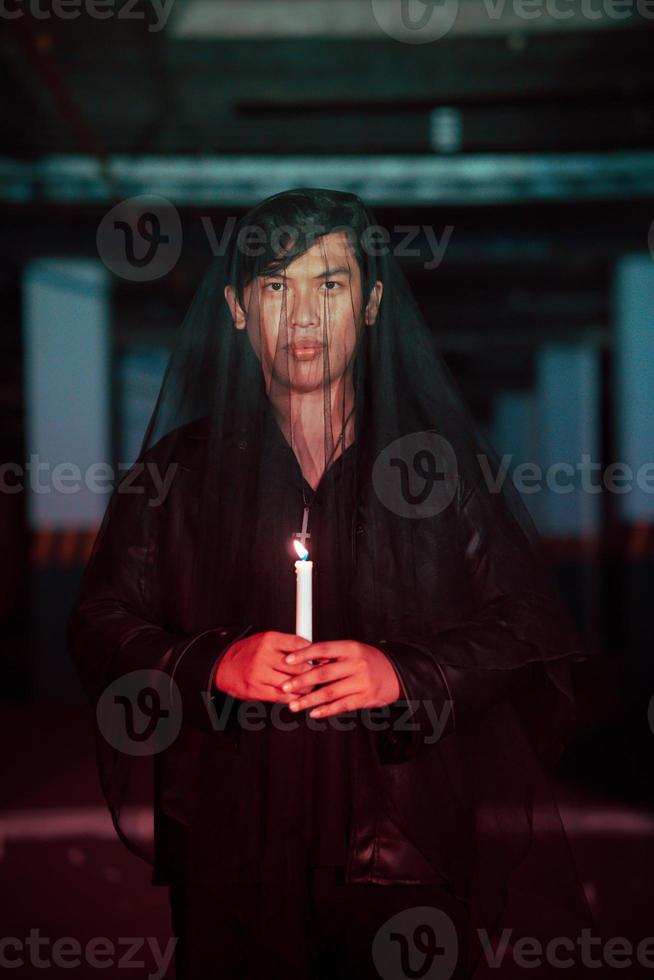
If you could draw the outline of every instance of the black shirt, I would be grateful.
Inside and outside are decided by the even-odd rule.
[[[220,736],[209,740],[200,763],[202,785],[189,839],[191,877],[208,880],[285,883],[277,897],[303,894],[307,867],[347,867],[349,837],[360,781],[369,778],[370,734],[364,729],[358,712],[342,712],[329,718],[311,719],[307,709],[294,714],[286,703],[265,700],[240,702],[236,699],[238,722],[238,748],[235,753],[230,740]],[[302,529],[303,489],[311,502],[308,547],[313,566],[313,642],[357,638],[357,629],[348,624],[348,598],[354,575],[351,502],[356,450],[353,443],[327,467],[315,492],[305,480],[299,462],[273,417],[268,416],[269,429],[263,442],[265,485],[260,488],[246,545],[257,558],[245,571],[234,567],[233,574],[245,599],[242,610],[253,633],[269,630],[295,635],[296,588],[294,534]],[[434,873],[386,814],[384,800],[379,796],[379,829],[404,856],[403,879],[434,881]]]
[[[299,462],[273,416],[269,413],[266,449],[273,457],[265,470],[270,481],[262,493],[256,521],[255,547],[260,569],[267,582],[268,610],[258,627],[295,634],[296,575],[293,562],[297,559],[292,543],[294,533],[301,530],[305,499],[310,503],[307,548],[313,564],[313,641],[348,639],[345,609],[348,572],[351,562],[350,515],[336,514],[329,490],[333,480],[350,480],[354,461],[354,443],[347,447],[325,470],[315,492],[304,477]],[[350,766],[355,719],[354,712],[322,719],[310,719],[307,709],[294,714],[285,704],[276,706],[285,728],[272,724],[267,733],[266,767],[267,807],[261,818],[281,847],[286,834],[298,834],[312,866],[344,866],[346,862],[351,802]],[[279,813],[286,813],[286,824],[279,826]]]

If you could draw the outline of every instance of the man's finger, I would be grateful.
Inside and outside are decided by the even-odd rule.
[[[312,644],[307,639],[296,634],[285,633],[277,631],[266,631],[274,648],[283,653],[287,653],[291,651],[297,652]]]
[[[338,699],[355,693],[359,688],[351,678],[348,678],[328,683],[309,694],[298,699],[292,700],[289,706],[292,711],[299,711],[329,703]]]
[[[314,669],[316,667],[308,662],[306,662],[299,664],[286,664],[283,659],[273,668],[281,674],[285,674],[287,679],[300,676]]]
[[[291,679],[309,672],[314,669],[311,664],[305,663],[298,665],[286,665],[283,661],[278,664],[272,664],[271,669],[277,679],[278,683],[282,684],[282,678],[285,680]]]
[[[310,693],[314,690],[314,686],[313,685],[300,688],[288,693],[289,701],[294,698],[297,699],[297,698]]]
[[[294,651],[284,657],[284,664],[295,664],[304,663],[310,660],[332,660],[344,657],[346,650],[346,644],[342,644],[341,641],[326,641],[309,644],[306,648]]]
[[[309,712],[309,716],[323,718],[359,709],[365,707],[364,701],[360,694],[354,694],[339,699],[328,704],[314,708]]]
[[[286,691],[298,691],[300,686],[304,686],[309,683],[314,684],[322,684],[327,682],[345,678],[351,674],[351,668],[348,670],[347,664],[337,661],[326,661],[321,666],[312,668],[298,677],[285,681],[282,685],[282,689]]]

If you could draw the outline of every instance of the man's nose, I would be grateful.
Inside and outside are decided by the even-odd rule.
[[[300,327],[305,327],[319,324],[320,320],[320,310],[319,299],[309,291],[304,291],[297,294],[294,299],[291,322],[293,326]]]

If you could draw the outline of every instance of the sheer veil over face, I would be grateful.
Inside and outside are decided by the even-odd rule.
[[[334,460],[353,442],[355,430],[353,368],[362,330],[373,326],[383,291],[383,283],[376,281],[365,305],[361,269],[345,232],[335,231],[326,234],[285,267],[265,269],[244,288],[241,305],[231,284],[224,288],[236,329],[245,330],[263,371],[266,394],[273,407],[280,428],[300,458],[309,483],[315,487],[329,460]],[[331,432],[325,428],[328,417],[331,421]]]
[[[574,906],[579,898],[569,872],[569,849],[543,770],[559,756],[575,717],[570,663],[579,655],[578,638],[543,556],[538,532],[510,479],[502,481],[499,459],[472,419],[439,352],[435,327],[429,327],[373,213],[355,194],[302,187],[268,198],[244,216],[231,234],[226,254],[213,260],[184,319],[138,459],[174,476],[167,497],[153,508],[153,494],[113,494],[87,570],[87,582],[117,580],[122,561],[140,559],[138,586],[150,621],[179,639],[228,625],[295,633],[295,623],[279,617],[280,597],[294,584],[294,541],[281,540],[274,521],[260,519],[283,491],[276,481],[281,452],[298,463],[297,532],[308,497],[318,487],[336,539],[350,542],[338,582],[344,613],[344,637],[314,634],[314,640],[350,639],[378,646],[381,640],[396,642],[398,670],[407,655],[406,685],[419,678],[419,699],[428,701],[442,671],[463,687],[473,677],[467,705],[492,672],[530,679],[529,698],[510,698],[466,726],[464,709],[454,733],[434,744],[412,742],[411,761],[382,766],[366,741],[357,764],[366,785],[375,782],[397,825],[446,880],[457,882],[464,863],[474,879],[473,898],[481,925],[489,926],[488,912],[509,874],[530,854],[539,823],[546,828],[546,862],[551,881],[560,883],[552,907]],[[137,761],[102,748],[106,792],[118,827]],[[263,790],[253,781],[251,799],[264,805]],[[111,677],[110,654],[101,680]],[[321,558],[307,547],[319,572]],[[484,832],[503,829],[501,840]],[[102,687],[96,676],[89,689]]]

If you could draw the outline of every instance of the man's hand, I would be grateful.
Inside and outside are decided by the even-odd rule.
[[[400,697],[401,686],[393,665],[383,652],[374,646],[350,640],[312,643],[289,653],[284,659],[284,669],[306,665],[307,660],[328,658],[328,662],[312,668],[300,677],[282,682],[282,689],[293,696],[289,707],[295,712],[311,707],[310,717],[326,717],[351,710],[389,705]],[[302,690],[308,684],[325,685],[307,693]]]
[[[214,679],[215,686],[229,695],[242,700],[255,700],[287,703],[297,697],[297,693],[309,693],[313,688],[313,683],[306,684],[297,676],[310,672],[313,668],[304,661],[292,666],[285,663],[284,658],[290,651],[300,652],[313,646],[305,639],[297,635],[274,631],[265,631],[248,636],[233,643],[221,658]],[[297,679],[298,687],[292,694],[282,690],[283,683],[293,678]]]

